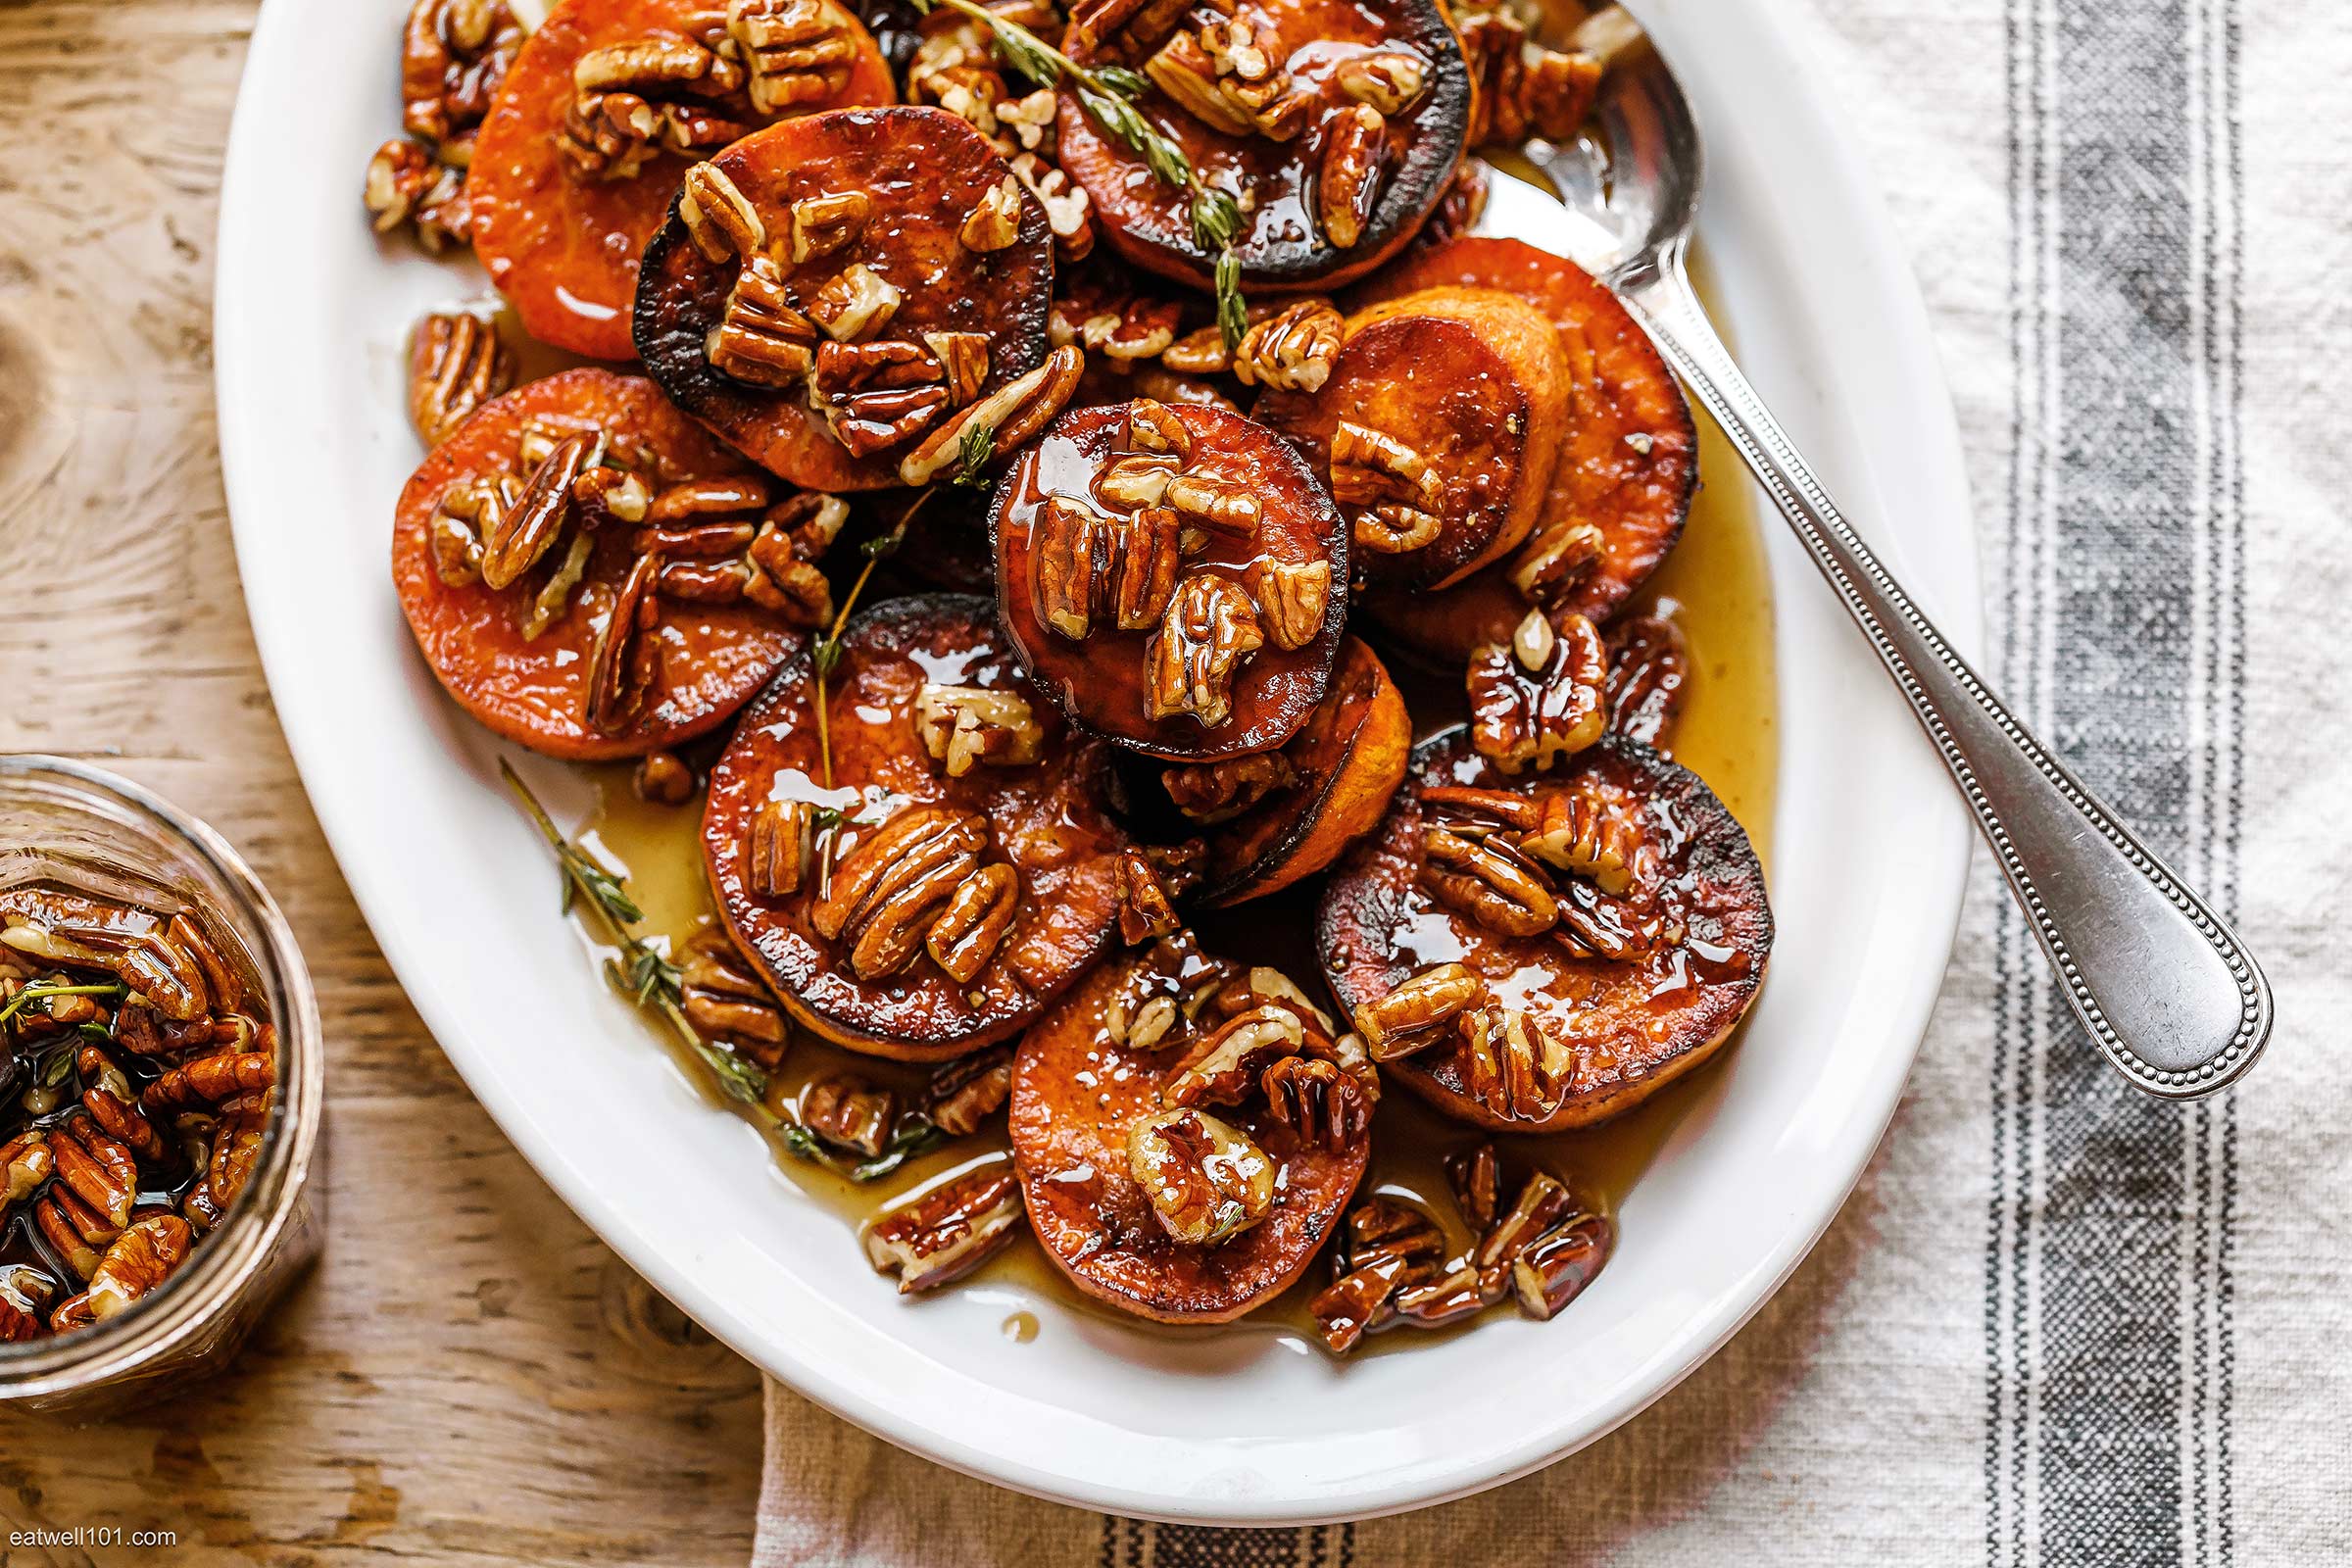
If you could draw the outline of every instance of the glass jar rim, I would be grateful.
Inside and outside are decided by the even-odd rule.
[[[165,1360],[229,1313],[246,1283],[262,1268],[287,1225],[317,1154],[323,1107],[323,1043],[312,975],[280,908],[241,856],[215,829],[129,779],[70,758],[38,754],[0,754],[0,797],[20,786],[47,787],[54,799],[134,823],[175,842],[211,873],[262,940],[247,944],[277,1027],[278,1102],[242,1194],[166,1287],[81,1331],[19,1344],[0,1344],[0,1401],[136,1377],[142,1368]]]

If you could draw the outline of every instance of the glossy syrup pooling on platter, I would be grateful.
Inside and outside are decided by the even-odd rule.
[[[1680,547],[1632,608],[1672,613],[1690,641],[1691,666],[1674,750],[1677,759],[1708,781],[1768,860],[1778,757],[1770,590],[1754,495],[1717,431],[1700,419],[1702,470],[1716,477],[1700,490]],[[676,948],[712,914],[698,847],[699,808],[650,806],[634,796],[625,769],[602,770],[602,802],[584,841],[626,872],[650,932],[665,933]],[[1701,1069],[1595,1129],[1498,1140],[1509,1173],[1539,1166],[1569,1178],[1583,1205],[1613,1214],[1691,1107],[1711,1093],[1713,1069]],[[1236,1323],[1220,1326],[1150,1325],[1079,1295],[1032,1243],[1023,1241],[986,1262],[971,1280],[1165,1339],[1215,1338],[1250,1333],[1320,1354],[1321,1339],[1306,1300],[1328,1281],[1320,1259],[1295,1286]],[[1437,1219],[1454,1250],[1475,1240],[1454,1210],[1441,1161],[1480,1136],[1396,1090],[1384,1097],[1374,1122],[1371,1161],[1357,1195],[1406,1198]],[[845,1249],[874,1213],[983,1162],[1007,1160],[1001,1118],[975,1136],[917,1156],[884,1179],[861,1185],[779,1151],[778,1170],[802,1195],[843,1219]],[[1204,915],[1197,926],[1214,951],[1245,951],[1300,977],[1316,972],[1309,937],[1314,902],[1312,882],[1233,910]],[[896,1087],[908,1102],[920,1094],[924,1070],[857,1055],[802,1034],[770,1079],[769,1105],[791,1107],[810,1082],[848,1071]],[[1397,673],[1426,728],[1457,713],[1459,678],[1418,684],[1400,666]],[[1368,1337],[1355,1355],[1392,1353],[1430,1342],[1423,1334],[1392,1333]],[[1005,1332],[1020,1344],[1055,1334],[1055,1316],[1030,1312]],[[681,1050],[679,1065],[717,1109],[727,1104]]]

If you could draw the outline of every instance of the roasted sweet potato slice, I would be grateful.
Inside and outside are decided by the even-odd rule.
[[[645,379],[583,368],[537,381],[484,404],[428,456],[402,492],[393,528],[392,574],[412,629],[437,679],[471,715],[499,734],[545,755],[585,760],[629,757],[671,746],[715,727],[741,707],[807,639],[757,559],[776,544],[791,511],[810,511],[684,417]]]
[[[532,336],[576,354],[612,361],[634,357],[631,318],[640,256],[666,212],[691,162],[780,117],[847,105],[892,103],[896,96],[887,68],[867,29],[834,0],[737,0],[731,7],[703,0],[559,0],[516,55],[475,143],[466,188],[475,250]]]
[[[1062,46],[1081,63],[1140,70],[1153,85],[1135,101],[1135,111],[1179,146],[1208,186],[1254,196],[1239,222],[1235,247],[1244,290],[1269,295],[1330,288],[1368,271],[1403,246],[1445,195],[1464,150],[1471,87],[1459,41],[1437,0],[1275,0],[1240,7],[1143,6],[1132,0],[1080,0]],[[1156,177],[1128,143],[1108,133],[1066,83],[1058,109],[1059,166],[1086,190],[1111,246],[1135,265],[1197,287],[1208,287],[1217,254],[1195,230],[1191,189]]]
[[[1406,769],[1413,725],[1404,701],[1372,650],[1353,637],[1344,640],[1328,695],[1299,733],[1278,751],[1217,762],[1172,765],[1162,775],[1163,786],[1181,815],[1201,826],[1205,879],[1191,901],[1202,908],[1226,906],[1268,895],[1328,866],[1347,846],[1378,824]]]
[[[1326,691],[1345,616],[1348,552],[1341,515],[1299,455],[1266,428],[1218,408],[1139,401],[1068,412],[1019,457],[997,487],[991,521],[1001,614],[1023,664],[1080,725],[1149,757],[1203,761],[1268,750],[1297,734]]]
[[[1565,437],[1534,535],[1511,568],[1530,573],[1542,599],[1600,621],[1614,613],[1665,558],[1681,534],[1696,484],[1696,434],[1680,386],[1641,328],[1610,293],[1570,262],[1510,238],[1461,237],[1409,256],[1349,295],[1350,308],[1361,309],[1434,286],[1496,289],[1525,300],[1554,322],[1564,353],[1569,396]],[[1597,533],[1592,560],[1569,536],[1587,526]],[[1536,564],[1534,556],[1550,546],[1558,549],[1550,565]]]
[[[1519,546],[1539,518],[1563,433],[1565,370],[1557,333],[1536,308],[1495,290],[1438,287],[1365,309],[1347,318],[1343,348],[1326,380],[1314,391],[1269,389],[1258,397],[1251,416],[1298,442],[1330,485],[1350,524],[1353,560],[1367,583],[1385,587],[1436,587],[1454,582]]]
[[[1047,215],[995,151],[966,122],[932,107],[843,110],[789,122],[747,137],[690,172],[678,206],[648,245],[636,305],[636,346],[650,372],[680,406],[771,471],[823,490],[872,489],[956,471],[967,430],[986,428],[1002,447],[1040,428],[1074,387],[1083,358],[1075,351],[1049,363],[1047,321],[1054,266]]]
[[[1276,998],[1250,993],[1233,966],[1205,960],[1180,937],[1097,969],[1029,1030],[1016,1054],[1008,1125],[1032,1226],[1050,1257],[1081,1292],[1140,1316],[1165,1322],[1228,1322],[1279,1293],[1303,1271],[1337,1225],[1369,1158],[1369,1099],[1350,1099],[1354,1120],[1341,1127],[1319,1118],[1301,1136],[1295,1099],[1278,1104],[1263,1080],[1271,1065],[1305,1051],[1331,1053],[1321,1019],[1292,1011],[1301,1039],[1229,1051],[1231,1072],[1210,1073],[1218,1036],[1230,1046]],[[1247,1227],[1202,1244],[1185,1240],[1184,1178],[1200,1174],[1178,1165],[1174,1181],[1152,1161],[1182,1154],[1187,1125],[1172,1129],[1173,1148],[1160,1148],[1154,1118],[1182,1119],[1185,1109],[1188,1101],[1237,1165],[1256,1173],[1262,1207],[1247,1220],[1247,1200],[1225,1219]],[[1313,1058],[1326,1090],[1360,1098],[1369,1088],[1339,1064]],[[1203,994],[1218,983],[1250,1007],[1230,1017]]]
[[[1613,734],[1554,774],[1508,778],[1474,752],[1458,727],[1416,747],[1411,775],[1380,829],[1348,856],[1326,888],[1317,932],[1327,980],[1385,1070],[1447,1115],[1506,1131],[1547,1131],[1587,1125],[1623,1111],[1710,1056],[1728,1039],[1761,985],[1774,931],[1761,869],[1743,830],[1700,780],[1641,742]]]
[[[1102,747],[1072,732],[1024,683],[984,598],[933,595],[899,599],[860,613],[844,633],[820,726],[811,655],[795,658],[754,705],[712,772],[703,828],[706,865],[727,927],[796,1019],[829,1039],[872,1055],[930,1062],[961,1054],[1019,1031],[1100,956],[1111,937],[1119,899],[1117,859],[1127,841],[1097,801]]]

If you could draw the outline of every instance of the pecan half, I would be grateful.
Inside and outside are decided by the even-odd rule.
[[[1388,117],[1396,117],[1420,99],[1426,86],[1427,64],[1420,56],[1404,50],[1387,49],[1367,52],[1343,61],[1333,74],[1343,92]]]
[[[538,564],[554,546],[571,514],[573,484],[601,454],[602,439],[594,431],[578,431],[564,437],[532,470],[514,506],[505,510],[484,532],[480,572],[485,584],[495,590],[507,589]]]
[[[158,930],[153,915],[110,903],[41,888],[17,888],[0,897],[0,947],[48,963],[103,970],[115,976],[172,1023],[196,1023],[216,1006],[233,1005],[241,990],[196,923],[182,914]],[[43,1015],[62,1023],[74,1013],[45,1006]]]
[[[659,556],[640,556],[615,596],[610,613],[593,646],[589,664],[584,718],[590,728],[611,735],[626,727],[654,687],[659,674],[660,645],[651,633],[660,616],[660,602],[653,589],[661,564]]]
[[[1278,1060],[1264,1070],[1261,1082],[1274,1119],[1291,1130],[1302,1143],[1337,1152],[1367,1135],[1377,1099],[1377,1078],[1349,1072],[1333,1060],[1295,1055]]]
[[[1438,1042],[1455,1017],[1486,1001],[1489,991],[1483,978],[1459,963],[1447,963],[1423,970],[1377,1001],[1358,1005],[1352,1020],[1373,1061],[1395,1060]]]
[[[1231,718],[1231,679],[1238,666],[1263,645],[1264,638],[1255,607],[1240,584],[1218,573],[1200,572],[1179,584],[1159,627],[1148,644],[1147,711],[1154,721],[1188,713],[1204,728],[1216,728]]]
[[[1268,1003],[1248,1009],[1225,1022],[1209,1039],[1203,1054],[1163,1086],[1163,1102],[1171,1106],[1235,1105],[1247,1099],[1267,1067],[1283,1056],[1295,1055],[1307,1047],[1308,1035],[1300,1015],[1288,1006]]]
[[[1062,408],[1076,388],[1084,368],[1084,354],[1073,344],[1053,349],[1039,367],[961,410],[928,436],[899,465],[901,482],[913,486],[927,484],[943,467],[960,460],[963,441],[973,431],[993,432],[988,448],[992,459],[1001,458],[1034,436]]]
[[[1316,172],[1316,213],[1326,239],[1335,247],[1346,250],[1358,243],[1377,204],[1389,155],[1386,117],[1369,103],[1359,103],[1331,117]]]
[[[651,34],[589,50],[574,63],[573,91],[555,135],[556,147],[580,176],[605,180],[633,179],[659,152],[693,154],[720,148],[751,130],[740,51],[713,24],[702,29],[701,37]]]
[[[677,204],[678,215],[696,248],[715,266],[740,257],[748,262],[766,249],[765,223],[756,207],[725,172],[711,162],[695,164],[683,177]]]
[[[1400,554],[1424,548],[1438,537],[1443,525],[1437,514],[1444,482],[1415,450],[1392,436],[1348,420],[1341,420],[1334,431],[1329,454],[1329,474],[1334,500],[1349,512],[1353,538],[1360,547],[1380,554]]]
[[[976,398],[987,377],[991,361],[990,342],[985,334],[967,331],[925,331],[923,341],[939,361],[952,407],[961,407]]]
[[[1175,105],[1212,128],[1231,136],[1248,137],[1257,129],[1249,110],[1221,85],[1215,63],[1194,32],[1175,34],[1144,63],[1144,74]]]
[[[1262,505],[1256,493],[1245,482],[1214,473],[1188,471],[1173,476],[1162,495],[1163,502],[1183,518],[1225,532],[1244,535],[1254,534],[1262,519]]]
[[[815,806],[808,801],[767,801],[754,814],[746,839],[747,886],[755,897],[775,900],[799,891],[808,877],[813,853]]]
[[[84,1106],[101,1129],[111,1138],[150,1161],[162,1160],[167,1154],[163,1138],[138,1104],[137,1094],[120,1067],[97,1045],[85,1045],[75,1053],[75,1065],[83,1087],[81,1099]]]
[[[132,1223],[107,1247],[88,1279],[87,1290],[59,1303],[51,1315],[51,1329],[62,1332],[111,1317],[162,1285],[185,1260],[194,1245],[194,1234],[187,1222],[173,1214],[155,1214]]]
[[[1043,731],[1027,699],[1016,692],[925,683],[913,705],[916,732],[930,758],[943,762],[948,776],[960,777],[978,762],[1006,767],[1034,763],[1042,754]]]
[[[488,322],[469,313],[432,313],[421,319],[412,333],[409,364],[409,410],[415,427],[428,446],[437,446],[481,404],[507,390],[513,383],[514,361]]]
[[[1031,585],[1034,608],[1040,621],[1064,638],[1083,642],[1093,629],[1096,565],[1101,538],[1109,520],[1084,503],[1059,493],[1048,497],[1033,525],[1031,544]]]
[[[126,1224],[139,1187],[137,1160],[129,1148],[106,1132],[87,1114],[76,1114],[54,1128],[49,1142],[58,1180],[117,1230]]]
[[[1154,862],[1141,850],[1131,848],[1121,852],[1117,866],[1118,922],[1122,940],[1130,947],[1172,934],[1183,925],[1173,908],[1170,892]]]
[[[956,886],[924,937],[925,949],[944,973],[960,985],[969,985],[988,965],[1012,926],[1018,912],[1020,886],[1017,870],[1008,863],[999,862],[979,867]]]
[[[1260,557],[1247,571],[1247,584],[1258,609],[1267,639],[1277,649],[1291,652],[1308,645],[1321,633],[1328,610],[1333,574],[1328,561],[1298,566]]]
[[[926,347],[907,341],[874,341],[858,343],[824,342],[816,351],[810,380],[810,401],[820,409],[837,439],[855,457],[862,458],[914,439],[945,414],[951,401],[941,365]]]
[[[195,1058],[166,1071],[140,1094],[141,1108],[151,1117],[185,1108],[219,1106],[243,1096],[267,1090],[274,1084],[275,1060],[269,1052],[226,1051]]]
[[[442,161],[460,169],[470,163],[471,141],[522,39],[525,31],[504,0],[415,0],[405,24],[402,42],[401,79],[404,129],[435,146]]]
[[[1605,553],[1606,541],[1599,529],[1592,524],[1562,517],[1538,528],[1520,550],[1509,571],[1509,579],[1523,596],[1540,607],[1551,605],[1582,583]]]
[[[1609,638],[1610,662],[1606,690],[1610,727],[1620,733],[1665,750],[1682,705],[1690,667],[1689,646],[1679,625],[1668,617],[1646,615],[1625,618],[1612,627]]]
[[[1246,385],[1310,393],[1318,391],[1327,380],[1341,351],[1343,317],[1326,299],[1298,300],[1250,326],[1232,352],[1231,370]]]
[[[819,492],[804,492],[769,510],[747,553],[752,574],[744,589],[745,597],[795,625],[811,629],[828,624],[834,617],[830,585],[815,564],[831,546],[848,516],[847,503]]]
[[[1123,443],[1129,450],[1171,455],[1181,464],[1190,463],[1193,450],[1191,433],[1180,417],[1164,404],[1149,399],[1137,399],[1130,406],[1128,423]]]
[[[800,1098],[799,1112],[802,1124],[827,1144],[870,1157],[878,1155],[889,1142],[898,1107],[894,1093],[863,1078],[838,1073],[808,1084]]]
[[[1628,811],[1585,790],[1552,791],[1544,796],[1539,827],[1518,836],[1518,846],[1528,854],[1562,870],[1588,878],[1604,893],[1621,898],[1631,890],[1642,845],[1642,830]]]
[[[1013,1067],[1013,1046],[1004,1043],[944,1064],[934,1072],[925,1090],[923,1110],[926,1118],[948,1136],[958,1138],[974,1134],[986,1119],[1004,1107],[1009,1097]]]
[[[719,325],[711,330],[706,342],[706,357],[715,369],[737,381],[767,387],[789,387],[811,371],[818,332],[814,322],[789,303],[782,273],[770,259],[760,255],[746,263],[732,287]]]
[[[781,115],[799,105],[820,103],[838,96],[847,84],[857,57],[851,34],[853,18],[830,0],[730,0],[727,12],[728,31],[741,50],[748,76],[747,86],[752,107],[761,115]]]
[[[1171,765],[1162,770],[1161,781],[1171,801],[1186,817],[1203,825],[1214,825],[1245,813],[1276,792],[1296,784],[1298,770],[1280,751],[1252,754],[1206,763]]]
[[[976,814],[944,807],[926,806],[906,808],[880,827],[864,832],[833,874],[829,891],[810,908],[810,923],[821,936],[850,945],[852,970],[862,980],[880,979],[901,969],[918,953],[933,910],[946,902],[978,866],[978,856],[988,843],[987,823]]]
[[[963,1277],[1012,1241],[1025,1217],[1018,1180],[1007,1163],[970,1172],[876,1218],[862,1238],[867,1256],[877,1272],[898,1275],[901,1295],[929,1290]]]
[[[1455,1025],[1465,1045],[1463,1068],[1467,1091],[1496,1115],[1523,1120],[1540,1120],[1559,1109],[1569,1088],[1574,1064],[1569,1049],[1521,1009],[1490,1003],[1463,1015]]]
[[[1508,774],[1549,767],[1555,760],[1593,745],[1607,728],[1606,689],[1609,662],[1605,645],[1589,619],[1572,612],[1530,612],[1511,645],[1488,645],[1473,655],[1466,676],[1474,748]]]
[[[81,1281],[89,1279],[100,1263],[104,1250],[120,1233],[121,1229],[65,1184],[55,1184],[33,1204],[33,1222],[51,1248]]]
[[[1130,1173],[1151,1201],[1155,1218],[1173,1239],[1186,1246],[1213,1246],[1258,1223],[1272,1210],[1279,1166],[1241,1130],[1200,1109],[1180,1106],[1141,1117],[1130,1128],[1128,1143]]]
[[[1570,1211],[1574,1201],[1566,1186],[1546,1171],[1531,1173],[1511,1206],[1486,1225],[1470,1260],[1479,1272],[1483,1289],[1490,1298],[1498,1300],[1507,1286],[1510,1267],[1534,1243]]]
[[[698,932],[687,942],[680,963],[681,1007],[689,1022],[706,1037],[771,1069],[782,1061],[790,1034],[778,1001],[722,928],[712,925]]]
[[[1540,869],[1494,838],[1481,841],[1463,837],[1446,828],[1432,826],[1423,835],[1427,860],[1421,872],[1420,882],[1445,904],[1469,916],[1488,929],[1506,936],[1533,936],[1551,929],[1558,919],[1557,900]]]

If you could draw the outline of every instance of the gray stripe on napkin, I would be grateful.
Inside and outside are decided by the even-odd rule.
[[[2009,13],[2016,424],[2008,536],[2009,620],[2001,648],[2007,690],[2062,758],[2160,850],[2230,900],[2240,724],[2230,693],[2241,655],[2240,521],[2235,421],[2234,0],[2115,6],[2104,0],[2016,0]],[[2232,1108],[2160,1106],[2130,1091],[2080,1035],[2016,909],[2004,906],[1997,931],[1999,998],[1991,1090],[1995,1194],[1986,1246],[1987,1561],[2163,1565],[2228,1561],[2227,1454],[2230,1353],[2226,1278],[2236,1159]]]

